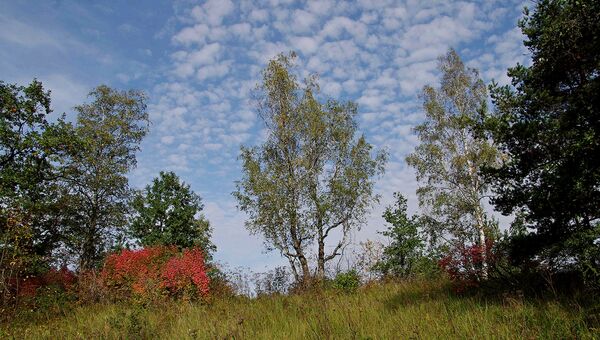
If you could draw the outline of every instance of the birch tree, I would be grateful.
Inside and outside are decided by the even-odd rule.
[[[454,242],[477,244],[481,247],[482,253],[486,255],[486,246],[489,233],[496,227],[496,223],[486,214],[484,203],[488,195],[488,185],[478,170],[485,166],[493,166],[497,163],[499,156],[498,150],[490,140],[480,137],[473,128],[478,119],[487,111],[487,103],[488,97],[485,84],[479,77],[477,70],[465,67],[458,54],[452,49],[439,58],[439,69],[442,74],[440,87],[425,86],[422,94],[425,121],[414,129],[421,142],[406,159],[408,164],[415,168],[419,185],[417,194],[431,233],[434,238]],[[483,278],[487,278],[487,261],[484,255],[482,273]]]
[[[309,253],[311,246],[316,245],[316,276],[320,279],[324,277],[326,263],[340,255],[348,241],[350,231],[359,227],[364,221],[365,214],[377,199],[373,192],[374,178],[383,173],[386,156],[382,151],[372,156],[373,149],[363,136],[356,136],[357,126],[355,119],[357,108],[355,103],[330,100],[321,103],[318,99],[318,85],[314,75],[306,79],[302,85],[292,70],[294,53],[288,56],[280,55],[269,62],[263,73],[263,80],[256,90],[257,110],[268,132],[266,141],[259,147],[242,147],[241,154],[243,178],[237,182],[237,190],[234,194],[238,201],[238,207],[249,215],[246,225],[251,232],[262,235],[268,249],[276,249],[288,260],[296,281],[305,282],[311,277],[311,267]],[[331,242],[334,234],[340,238]]]

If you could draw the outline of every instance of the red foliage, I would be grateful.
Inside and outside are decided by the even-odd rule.
[[[33,297],[36,295],[37,289],[43,285],[42,277],[36,276],[30,276],[22,280],[16,287],[17,292],[17,296],[22,297]]]
[[[179,253],[176,247],[157,246],[136,250],[126,250],[110,255],[107,259],[101,275],[104,283],[111,288],[117,290],[126,295],[136,295],[144,297],[166,294],[172,296],[180,296],[185,293],[190,294],[194,297],[203,297],[208,295],[209,280],[206,274],[203,252],[197,248],[187,249]]]
[[[62,287],[66,290],[71,289],[77,280],[76,274],[67,268],[68,267],[63,266],[60,270],[52,269],[44,274],[44,278],[46,285],[58,285]]]
[[[76,275],[66,267],[63,266],[62,268],[58,269],[53,268],[41,275],[35,276],[30,276],[20,281],[20,282],[17,286],[17,296],[27,297],[31,297],[35,296],[39,288],[51,286],[56,287],[65,291],[69,291],[77,281]]]
[[[456,285],[457,291],[462,291],[470,287],[475,287],[479,286],[480,282],[485,279],[484,270],[484,258],[488,268],[495,262],[495,255],[493,251],[493,240],[487,240],[485,248],[485,253],[483,247],[479,245],[473,245],[467,246],[460,244],[454,246],[446,256],[441,259],[438,263],[443,270],[447,273],[449,277]]]
[[[53,268],[43,274],[25,277],[21,279],[15,278],[8,281],[7,285],[14,297],[37,297],[41,288],[47,288],[58,289],[76,294],[85,299],[97,299],[109,296],[116,297],[127,297],[132,295],[147,298],[154,298],[160,296],[165,296],[192,298],[203,298],[208,296],[210,283],[202,250],[195,248],[187,249],[180,252],[175,246],[158,246],[135,250],[125,250],[108,256],[102,270],[98,275],[93,271],[79,273],[79,277],[65,267],[58,269]]]
[[[178,294],[188,287],[195,287],[200,295],[207,296],[209,291],[209,279],[207,275],[203,257],[203,253],[200,249],[195,248],[184,250],[181,257],[172,257],[165,265],[162,272],[163,286],[172,292]]]
[[[144,294],[146,289],[159,282],[161,267],[167,259],[177,254],[177,249],[174,247],[152,247],[136,250],[124,250],[119,253],[115,253],[108,256],[101,274],[102,280],[107,286],[127,292],[133,290],[135,293]]]

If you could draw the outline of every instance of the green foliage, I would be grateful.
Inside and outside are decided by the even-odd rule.
[[[46,120],[50,112],[50,91],[45,91],[41,83],[35,80],[26,87],[0,82],[0,293],[4,302],[7,297],[8,281],[15,280],[24,275],[35,274],[44,270],[50,261],[50,256],[62,237],[63,231],[59,223],[60,202],[57,198],[54,178],[58,175],[54,161],[60,153],[69,137],[65,130],[68,126],[62,117],[52,124]]]
[[[53,313],[61,313],[68,306],[72,304],[77,299],[73,292],[66,291],[62,288],[56,285],[39,287],[34,298],[34,305],[36,309],[43,311],[51,315]]]
[[[67,207],[65,224],[67,228],[66,246],[78,259],[81,268],[88,268],[97,265],[127,222],[128,203],[131,193],[126,175],[136,164],[136,155],[141,141],[148,131],[148,115],[146,111],[146,96],[140,91],[119,91],[102,85],[91,91],[92,102],[75,107],[78,114],[76,124],[72,129],[72,141],[71,146],[62,158],[62,196]]]
[[[0,184],[1,195],[4,201],[7,197],[19,196],[21,190],[30,188],[38,183],[31,181],[31,175],[43,176],[50,166],[43,152],[41,140],[43,130],[48,124],[46,117],[50,112],[50,93],[44,90],[41,83],[35,80],[27,87],[8,84],[0,81],[0,108],[1,112],[0,139],[0,169],[1,173]]]
[[[338,273],[333,280],[332,287],[345,293],[354,293],[360,286],[361,281],[360,280],[360,276],[356,270],[353,269],[346,272]]]
[[[407,199],[399,193],[393,193],[396,200],[394,207],[388,206],[384,212],[383,217],[390,225],[386,231],[380,233],[389,238],[391,242],[383,249],[383,257],[376,266],[376,269],[386,276],[407,277],[416,274],[417,264],[424,264],[420,259],[424,256],[425,244],[425,237],[420,233],[419,226],[419,216],[408,217],[407,212]]]
[[[525,44],[529,49],[533,62],[531,66],[518,65],[509,69],[508,74],[512,79],[512,86],[492,86],[492,98],[497,110],[485,120],[485,125],[493,138],[508,156],[500,168],[487,169],[497,194],[494,201],[496,208],[507,214],[520,210],[525,214],[524,225],[529,229],[513,239],[512,259],[521,262],[540,256],[544,259],[550,259],[552,265],[559,268],[571,264],[584,264],[600,268],[596,241],[600,236],[597,224],[600,218],[600,118],[600,8],[599,1],[589,0],[585,1],[543,0],[536,3],[532,12],[525,10],[525,17],[518,23],[526,37]]]
[[[263,72],[263,81],[256,91],[258,111],[268,131],[267,141],[259,147],[250,148],[242,147],[241,154],[243,178],[237,182],[237,191],[233,193],[238,202],[238,208],[250,215],[246,225],[250,232],[263,235],[267,247],[278,250],[288,259],[296,280],[307,279],[311,275],[306,252],[309,245],[315,242],[317,247],[317,277],[324,277],[325,263],[340,255],[342,247],[346,244],[349,231],[362,225],[365,214],[377,198],[373,193],[374,177],[383,173],[386,156],[384,152],[371,157],[372,147],[363,136],[356,137],[357,125],[355,119],[358,107],[352,102],[343,103],[333,100],[322,102],[318,100],[318,87],[315,76],[308,77],[301,86],[292,68],[293,54],[289,56],[280,55],[269,63]],[[332,251],[326,254],[326,241],[334,230],[343,236],[333,245]]]
[[[203,208],[200,196],[193,192],[188,184],[183,183],[175,173],[161,171],[158,178],[154,179],[152,185],[148,185],[143,193],[139,191],[132,201],[131,206],[134,212],[129,228],[130,234],[139,241],[142,246],[167,245],[175,245],[181,248],[188,248],[198,246],[208,254],[214,251],[215,247],[210,240],[211,230],[209,223],[200,213]]]

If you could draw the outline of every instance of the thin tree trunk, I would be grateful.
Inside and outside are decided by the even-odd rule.
[[[298,235],[296,226],[294,221],[292,223],[291,230],[291,236],[294,250],[296,254],[295,256],[298,260],[300,262],[300,266],[302,271],[302,284],[306,284],[310,277],[310,271],[306,257],[304,253],[300,238]]]
[[[477,225],[479,240],[479,245],[481,250],[482,262],[482,278],[487,281],[488,275],[487,246],[485,233],[482,216],[482,209],[480,205],[477,210]]]
[[[289,262],[294,278],[295,282],[299,282],[300,278],[297,270],[296,265],[294,261],[294,257],[290,255],[285,255],[287,258]]]
[[[483,280],[487,280],[488,276],[488,270],[487,247],[483,214],[484,215],[483,209],[479,200],[476,201],[477,205],[475,209],[476,227],[478,233],[479,241],[479,246],[481,251],[482,263],[482,269],[481,276]],[[473,180],[473,187],[474,194],[478,199],[480,196],[480,183],[478,175],[477,170],[473,164],[468,160],[468,165],[470,174]]]
[[[93,260],[95,253],[95,246],[94,242],[97,225],[97,216],[94,207],[88,228],[86,230],[84,242],[82,246],[82,252],[80,262],[80,269],[84,270],[91,269]]]
[[[325,245],[323,231],[323,226],[319,224],[318,231],[318,247],[317,270],[317,278],[320,282],[324,279],[325,275]]]
[[[306,257],[302,254],[298,256],[299,261],[301,265],[302,273],[302,284],[305,285],[309,283],[310,281],[310,271]]]
[[[297,230],[295,226],[292,226],[291,230],[291,234],[293,245],[294,250],[296,253],[295,257],[299,260],[302,273],[302,278],[303,284],[307,283],[310,277],[310,271],[309,267],[308,262],[304,254],[302,246],[300,239],[297,234]]]
[[[318,252],[317,275],[317,279],[321,281],[324,279],[325,275],[325,253],[324,246],[325,248],[324,240],[323,238],[319,238],[318,245]]]

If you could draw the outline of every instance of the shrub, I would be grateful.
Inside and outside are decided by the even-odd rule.
[[[77,278],[75,274],[65,267],[59,269],[53,268],[47,269],[37,274],[27,274],[20,278],[15,276],[3,284],[3,297],[0,312],[0,319],[9,318],[9,319],[22,312],[31,313],[43,312],[53,314],[59,313],[71,301],[75,299],[75,289]]]
[[[176,296],[194,297],[199,295],[202,296],[207,296],[209,292],[209,279],[207,275],[203,257],[203,253],[199,248],[185,249],[181,256],[176,256],[169,259],[164,266],[161,274],[162,280],[162,286],[168,290],[171,295]]]
[[[495,258],[493,243],[490,239],[485,246],[485,255],[483,248],[479,245],[472,245],[468,246],[461,244],[454,245],[449,251],[447,255],[438,262],[439,266],[446,272],[450,279],[455,283],[457,292],[463,291],[468,288],[473,287],[478,287],[485,278],[484,271],[484,255],[489,268],[494,265]]]
[[[235,289],[232,284],[228,278],[227,274],[218,267],[213,264],[209,266],[207,270],[207,274],[209,279],[209,291],[211,297],[231,297],[236,295]]]
[[[430,279],[434,279],[438,278],[442,275],[442,271],[438,263],[438,261],[433,254],[429,254],[421,257],[416,260],[413,267],[413,277],[419,278]]]
[[[61,269],[52,268],[44,273],[39,275],[26,276],[17,286],[17,296],[22,297],[35,297],[40,289],[44,288],[66,292],[71,291],[77,280],[76,275],[66,267],[59,268]]]
[[[104,284],[111,289],[112,293],[117,297],[126,297],[134,295],[146,296],[151,293],[156,293],[160,287],[160,275],[162,265],[171,257],[177,255],[177,249],[173,247],[156,246],[137,250],[125,250],[109,255],[106,260],[101,275]]]
[[[2,209],[0,216],[0,303],[3,308],[16,305],[20,297],[31,297],[35,295],[37,288],[44,284],[42,275],[48,270],[47,261],[33,250],[33,229],[29,219],[24,212],[17,208],[9,208],[7,209]]]
[[[146,299],[156,299],[162,296],[168,296],[176,298],[183,297],[190,299],[194,299],[207,296],[209,292],[209,279],[206,273],[206,268],[202,250],[195,248],[186,249],[180,252],[174,246],[156,246],[137,250],[126,250],[110,255],[106,260],[101,275],[104,284],[112,290],[117,297],[140,297]]]
[[[352,270],[342,273],[338,273],[335,277],[333,281],[333,288],[337,289],[346,293],[351,293],[356,291],[360,285],[360,276],[356,270],[352,269]]]

